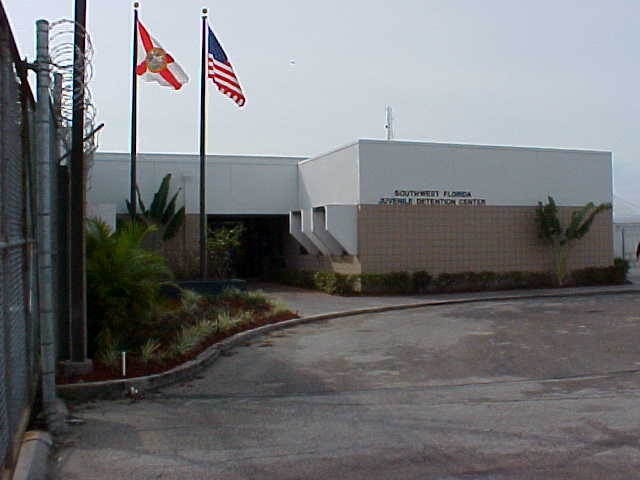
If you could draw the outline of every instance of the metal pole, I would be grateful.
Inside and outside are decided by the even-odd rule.
[[[206,252],[207,234],[206,195],[206,89],[208,54],[207,43],[207,9],[202,9],[202,36],[201,63],[200,115],[200,215],[199,219],[200,227],[200,272],[201,280],[206,280],[208,275],[207,270],[207,256]]]
[[[131,135],[130,158],[130,203],[132,211],[132,220],[136,218],[137,206],[137,113],[137,75],[136,70],[137,66],[138,46],[138,12],[139,2],[133,3],[134,11],[133,37],[132,52],[132,76],[131,99]]]
[[[48,39],[49,35],[49,23],[40,19],[37,23],[37,54],[37,99],[35,117],[37,158],[38,168],[37,204],[38,220],[38,250],[40,341],[42,373],[42,400],[45,413],[49,420],[53,415],[56,397],[55,372],[54,316],[53,302],[52,220],[51,201],[52,181],[51,162],[52,158],[51,143],[52,120],[49,91],[51,81]]]
[[[70,245],[71,305],[71,362],[85,363],[87,359],[86,289],[85,252],[85,188],[84,135],[84,99],[85,55],[86,0],[75,0],[74,57],[73,80],[72,144],[70,177]]]

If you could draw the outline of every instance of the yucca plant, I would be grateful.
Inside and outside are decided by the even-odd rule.
[[[145,340],[145,331],[157,318],[160,284],[171,277],[171,273],[161,256],[142,247],[142,243],[145,237],[154,228],[137,223],[126,223],[114,233],[102,220],[88,220],[87,231],[87,304],[89,324],[89,338],[94,340],[104,328],[109,328],[115,338],[121,339],[122,346],[130,350],[136,347]],[[95,341],[92,346],[95,352]]]
[[[136,189],[139,207],[136,217],[138,221],[148,226],[155,225],[158,233],[154,235],[166,241],[176,236],[185,219],[185,208],[184,206],[176,210],[176,204],[181,188],[169,199],[169,195],[171,180],[171,174],[167,174],[163,179],[158,190],[154,195],[153,200],[149,208],[147,209],[142,199],[139,189]],[[133,209],[129,200],[126,200],[127,209],[131,218],[133,216]]]
[[[590,202],[577,211],[572,213],[569,225],[565,229],[561,224],[556,203],[552,197],[548,197],[548,201],[546,205],[540,202],[536,211],[536,220],[539,238],[551,246],[553,257],[554,271],[558,285],[563,285],[566,279],[569,254],[574,242],[587,234],[595,218],[599,213],[611,209],[611,204],[604,203],[597,206]]]

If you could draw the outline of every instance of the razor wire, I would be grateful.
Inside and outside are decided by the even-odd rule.
[[[61,88],[53,92],[54,100],[57,106],[55,115],[61,133],[60,138],[63,150],[63,158],[71,149],[71,141],[72,121],[74,106],[74,90],[83,89],[84,113],[84,130],[85,182],[89,183],[94,154],[98,147],[98,140],[95,128],[97,111],[92,98],[90,83],[93,77],[93,64],[94,48],[89,33],[74,21],[67,19],[61,19],[50,24],[50,33],[49,38],[51,63],[54,74],[59,74],[61,79]],[[84,63],[84,77],[78,85],[74,85],[74,69],[76,65],[76,61]],[[85,41],[85,48],[84,55],[76,48],[74,38],[76,25]]]

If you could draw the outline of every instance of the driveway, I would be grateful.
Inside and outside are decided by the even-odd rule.
[[[57,467],[63,479],[364,479],[519,479],[637,479],[640,461],[640,294],[628,294],[560,299],[521,300],[445,306],[344,318],[279,331],[247,344],[216,363],[199,379],[154,394],[139,402],[100,402],[81,407],[74,413],[87,421],[64,439]]]

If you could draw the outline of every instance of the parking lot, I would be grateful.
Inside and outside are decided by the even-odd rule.
[[[87,422],[67,437],[59,454],[58,471],[64,479],[122,478],[307,479],[625,479],[636,478],[640,463],[640,296],[636,294],[500,301],[434,307],[341,318],[273,333],[242,346],[213,365],[200,379],[157,392],[138,402],[100,402],[80,407],[76,413]]]

